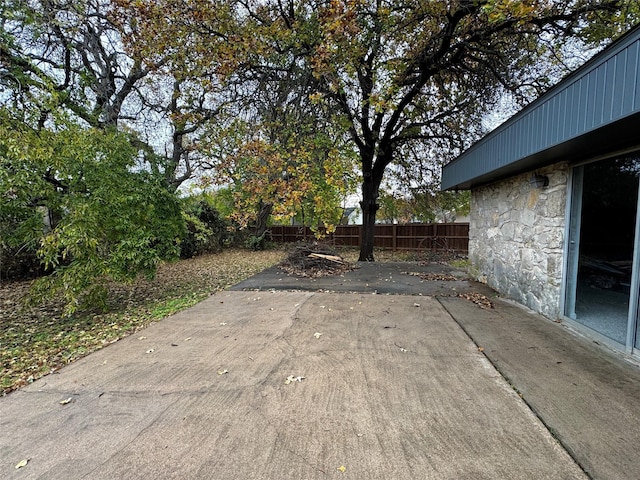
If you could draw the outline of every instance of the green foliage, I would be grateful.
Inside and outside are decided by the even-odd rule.
[[[400,217],[401,203],[407,203],[401,198],[391,193],[384,191],[378,196],[378,203],[380,207],[377,213],[377,218],[380,223],[392,223],[396,222],[405,223]]]
[[[319,236],[322,231],[332,232],[341,219],[343,199],[355,190],[356,178],[354,171],[355,156],[353,151],[324,131],[318,129],[313,117],[309,115],[301,119],[284,118],[266,123],[235,122],[226,131],[212,130],[203,140],[203,147],[211,161],[212,174],[201,179],[201,187],[206,188],[212,185],[226,187],[213,193],[216,203],[229,213],[228,217],[242,229],[253,226],[258,238],[266,226],[268,217],[277,222],[289,223],[292,217],[302,218]]]
[[[618,10],[613,14],[604,17],[601,12],[595,11],[589,12],[587,16],[587,21],[584,28],[580,32],[580,38],[589,44],[599,46],[603,43],[608,43],[628,30],[640,22],[640,3],[633,0],[621,0],[618,5]]]
[[[2,244],[35,249],[44,267],[52,273],[34,283],[34,300],[59,296],[65,303],[67,313],[72,313],[83,301],[100,308],[105,305],[105,284],[110,280],[131,281],[141,274],[152,278],[160,261],[177,258],[184,227],[178,200],[156,177],[136,167],[137,153],[127,136],[115,132],[83,128],[62,122],[50,130],[35,131],[2,112],[3,121],[0,125],[0,172],[2,195],[0,206],[0,220],[3,225],[15,224],[15,231],[3,231]],[[51,221],[44,222],[45,212]]]
[[[249,235],[245,242],[245,247],[253,251],[259,251],[267,249],[267,242],[266,237],[269,231],[265,231],[260,235]]]
[[[227,218],[231,217],[234,211],[234,194],[232,188],[228,187],[226,188],[221,188],[206,194],[207,200],[211,205],[223,218]]]
[[[180,245],[180,258],[189,258],[206,253],[215,253],[221,251],[223,247],[229,244],[231,240],[231,236],[228,223],[215,208],[213,199],[209,196],[203,194],[197,197],[189,197],[183,202],[185,203],[183,215],[186,223],[186,233]]]
[[[467,270],[471,267],[471,263],[469,259],[463,258],[458,258],[460,259],[455,259],[449,262],[449,263],[452,267],[457,268],[463,270]]]
[[[185,0],[109,0],[97,2],[31,2],[9,0],[0,7],[0,85],[8,87],[0,102],[35,112],[31,123],[45,127],[60,111],[93,128],[126,127],[141,133],[135,141],[147,168],[173,190],[200,169],[210,169],[217,185],[231,186],[234,209],[231,215],[240,226],[253,222],[259,235],[267,225],[265,211],[284,222],[304,212],[305,223],[318,231],[331,231],[340,218],[340,202],[352,191],[354,163],[359,164],[364,222],[361,260],[373,260],[373,232],[380,186],[390,167],[401,162],[416,164],[426,158],[432,169],[439,169],[440,161],[464,149],[483,133],[482,117],[508,92],[517,100],[526,101],[546,89],[566,66],[560,54],[580,50],[583,41],[600,44],[636,23],[640,13],[637,1],[593,0],[490,0],[443,2],[375,1],[320,2],[307,0],[244,2]],[[41,201],[55,225],[72,212],[62,199],[66,183],[75,184],[53,163],[39,173],[16,165],[11,173],[28,190],[40,191],[42,181],[62,191]],[[43,214],[27,201],[16,207],[6,228],[23,230],[22,240],[3,241],[1,248],[34,251],[40,247],[29,240],[43,228]],[[182,251],[197,251],[207,234],[199,215],[187,213],[192,245]],[[52,157],[51,146],[43,140],[39,147],[41,157]],[[144,235],[133,243],[139,247],[149,241]],[[74,171],[71,180],[85,176]]]
[[[396,192],[390,193],[383,191],[378,200],[380,207],[377,217],[382,223],[406,223],[415,222],[426,223],[455,221],[457,217],[469,215],[470,206],[470,191],[454,192],[443,192],[439,191],[433,192],[427,189],[416,189],[405,195]]]

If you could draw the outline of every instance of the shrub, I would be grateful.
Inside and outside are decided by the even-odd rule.
[[[189,258],[206,253],[214,253],[219,252],[232,241],[228,223],[210,203],[206,197],[203,196],[198,198],[189,198],[184,202],[186,203],[183,214],[186,224],[186,233],[182,239],[180,254],[181,258]]]

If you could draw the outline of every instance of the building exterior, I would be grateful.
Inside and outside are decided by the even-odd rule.
[[[474,275],[503,294],[550,318],[566,320],[617,348],[633,354],[640,350],[639,316],[640,264],[639,180],[640,176],[640,29],[638,25],[561,82],[443,168],[442,189],[470,189],[472,193],[469,254]]]

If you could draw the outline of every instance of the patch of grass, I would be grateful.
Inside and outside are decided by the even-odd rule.
[[[36,307],[23,308],[23,301],[29,290],[30,282],[15,282],[0,284],[0,390],[5,394],[29,383],[81,357],[117,341],[160,319],[189,307],[218,291],[223,290],[281,261],[285,255],[285,250],[262,251],[230,250],[219,253],[162,265],[153,281],[139,280],[130,284],[112,284],[109,288],[109,311],[105,313],[94,311],[80,311],[70,317],[62,316],[62,304],[54,302]]]
[[[463,270],[467,270],[470,266],[471,268],[471,263],[469,259],[456,259],[449,262],[452,267],[458,268]]]
[[[150,312],[151,317],[154,319],[161,319],[168,316],[190,307],[203,300],[208,295],[195,293],[185,297],[169,299],[160,302],[156,305],[153,308]]]

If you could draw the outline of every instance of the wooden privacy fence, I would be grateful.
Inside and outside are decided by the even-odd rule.
[[[468,252],[469,234],[469,223],[435,223],[431,224],[375,224],[375,247],[395,250],[419,251],[423,250],[442,251]],[[274,226],[270,228],[272,240],[279,243],[297,242],[314,238],[313,232],[308,227],[296,226]],[[339,225],[333,234],[328,237],[329,241],[339,246],[360,246],[361,225]]]

